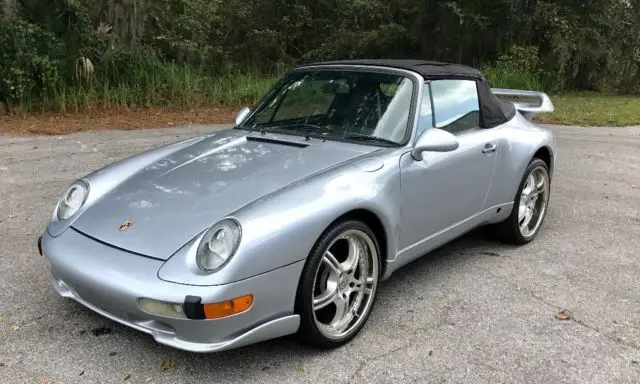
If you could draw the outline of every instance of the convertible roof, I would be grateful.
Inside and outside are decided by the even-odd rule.
[[[420,74],[426,79],[450,79],[463,78],[472,79],[476,81],[481,112],[481,124],[483,128],[489,128],[497,126],[506,122],[515,116],[516,110],[512,103],[498,99],[492,92],[489,85],[480,71],[464,65],[433,61],[417,60],[366,59],[360,59],[358,60],[344,60],[319,62],[305,65],[300,67],[331,65],[353,65],[374,66],[394,68],[409,70]]]
[[[459,64],[447,63],[435,61],[415,60],[401,60],[379,59],[361,59],[357,60],[344,60],[319,62],[306,65],[359,65],[378,66],[396,68],[408,70],[416,72],[426,78],[435,77],[470,77],[480,79],[484,78],[480,72],[468,66]]]

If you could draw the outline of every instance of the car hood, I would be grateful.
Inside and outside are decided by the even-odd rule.
[[[318,140],[305,141],[298,137],[248,135],[238,130],[228,130],[206,138],[154,162],[121,183],[87,209],[73,224],[73,228],[100,241],[134,253],[165,260],[198,234],[225,216],[258,199],[290,184],[338,164],[374,151],[374,147]],[[122,226],[126,221],[130,225]]]

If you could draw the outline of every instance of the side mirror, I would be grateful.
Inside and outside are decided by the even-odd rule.
[[[423,152],[448,152],[456,150],[459,146],[459,143],[455,135],[443,130],[436,128],[429,128],[418,140],[412,152],[412,157],[417,161],[423,161]]]
[[[235,126],[238,126],[244,122],[244,121],[248,116],[251,112],[250,108],[246,107],[244,107],[238,112],[237,113],[234,120]]]

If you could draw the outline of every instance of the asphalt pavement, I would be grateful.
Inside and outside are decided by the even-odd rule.
[[[572,383],[640,383],[640,127],[614,128],[553,127],[558,142],[557,167],[553,182],[548,217],[536,241],[524,247],[512,247],[485,240],[479,232],[472,233],[404,267],[381,286],[378,300],[366,327],[350,344],[334,351],[315,351],[286,338],[222,353],[203,355],[187,353],[156,344],[150,336],[112,322],[54,293],[44,259],[37,254],[36,239],[44,227],[58,198],[72,180],[107,164],[142,151],[221,127],[198,126],[179,128],[133,131],[99,131],[62,136],[0,137],[0,383],[264,383]]]

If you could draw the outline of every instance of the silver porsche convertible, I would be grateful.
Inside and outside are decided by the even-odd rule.
[[[526,244],[538,235],[547,211],[554,164],[554,142],[551,132],[532,123],[533,115],[554,110],[549,97],[542,92],[492,89],[479,71],[460,65],[424,61],[362,60],[317,63],[293,68],[252,108],[239,111],[234,127],[161,147],[115,163],[72,183],[60,199],[38,245],[51,270],[55,291],[110,319],[149,334],[159,343],[194,352],[220,351],[291,334],[318,347],[329,348],[346,344],[363,328],[374,306],[380,282],[404,265],[475,228],[487,227],[487,233],[514,244]]]

